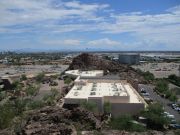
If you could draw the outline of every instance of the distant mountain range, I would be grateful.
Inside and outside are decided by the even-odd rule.
[[[28,53],[35,52],[33,53],[42,52],[95,52],[99,53],[97,52],[112,53],[120,53],[124,52],[131,53],[131,52],[138,53],[178,53],[179,55],[180,51],[167,51],[159,50],[161,51],[156,50],[152,51],[130,51],[126,50],[128,51],[123,50],[121,51],[122,50],[117,51],[113,50],[109,50],[98,48],[93,48],[77,49],[72,48],[74,49],[37,49],[27,48],[23,48],[21,49],[14,49],[0,50],[0,52],[5,52],[10,51],[18,53]]]

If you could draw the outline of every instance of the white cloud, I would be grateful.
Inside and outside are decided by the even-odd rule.
[[[114,12],[114,10],[110,8],[108,4],[99,4],[95,3],[89,4],[83,4],[83,2],[75,1],[68,1],[70,2],[59,0],[56,1],[52,0],[0,0],[0,33],[14,33],[12,34],[29,32],[36,33],[52,33],[77,32],[84,32],[89,31],[94,32],[98,32],[98,34],[118,34],[127,32],[134,38],[138,41],[143,43],[145,41],[151,45],[154,44],[164,44],[178,48],[180,41],[180,5],[167,9],[164,13],[154,14],[144,14],[141,12],[132,12],[120,14]],[[90,41],[86,44],[91,45],[102,45],[100,44],[109,45],[120,45],[120,43],[116,41],[111,40],[107,38],[97,39],[99,40]],[[69,45],[78,44],[82,43],[78,40],[75,39],[65,40],[46,41],[55,44],[59,44],[63,43]],[[98,14],[98,12],[106,12],[103,14]],[[20,27],[13,27],[16,26],[22,26]]]
[[[85,22],[86,18],[88,20],[97,20],[101,19],[96,16],[96,12],[99,10],[107,8],[109,6],[106,4],[80,4],[82,3],[76,1],[68,2],[58,1],[55,5],[53,2],[55,1],[51,0],[15,0],[17,1],[11,0],[1,0],[0,3],[0,18],[1,16],[0,26],[4,26],[20,24],[29,23],[39,22],[47,20],[53,20],[74,19],[83,19]]]
[[[72,39],[67,39],[69,40],[64,40],[63,43],[65,45],[78,45],[82,42],[80,40]]]
[[[104,39],[99,39],[91,41],[88,42],[88,45],[96,45],[94,46],[99,45],[119,45],[120,43],[116,41],[108,39],[109,38],[102,38]]]
[[[81,41],[77,39],[69,39],[59,40],[53,39],[55,40],[47,39],[43,39],[39,41],[43,43],[43,44],[54,45],[80,45],[81,43]]]

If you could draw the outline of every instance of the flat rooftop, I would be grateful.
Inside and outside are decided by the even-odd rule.
[[[65,97],[65,98],[78,99],[88,99],[90,97],[101,97],[108,96],[125,97],[129,97],[129,103],[141,103],[141,101],[138,96],[134,89],[131,87],[129,83],[120,82],[116,83],[100,82],[87,82],[87,79],[85,83],[81,85],[79,84],[75,84],[69,92]]]
[[[66,71],[65,74],[70,75],[79,76],[86,77],[90,77],[103,76],[103,70],[97,70],[87,71],[73,70],[68,70],[70,71]]]

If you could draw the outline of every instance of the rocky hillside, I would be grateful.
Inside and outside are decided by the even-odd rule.
[[[93,113],[81,108],[76,108],[73,110],[69,110],[56,106],[49,106],[35,111],[29,112],[27,119],[22,124],[20,129],[17,129],[18,132],[11,131],[11,129],[7,129],[3,131],[0,131],[0,135],[18,135],[16,134],[23,135],[80,135],[78,134],[85,135],[93,135],[97,134],[108,135],[175,135],[179,133],[179,131],[164,131],[166,132],[156,131],[138,132],[131,132],[116,130],[107,130],[103,128],[103,122],[98,119]]]
[[[29,135],[34,134],[32,135],[56,134],[67,135],[72,134],[76,134],[77,127],[78,129],[85,130],[100,129],[101,127],[101,122],[95,117],[93,113],[88,111],[81,108],[76,108],[73,110],[68,110],[63,108],[57,107],[46,107],[38,111],[33,112],[28,119],[22,131],[23,134]]]
[[[86,53],[84,53],[74,58],[69,68],[70,69],[72,70],[73,69],[90,70],[97,70],[95,69],[104,70],[106,73],[107,71],[114,72],[125,71],[127,68],[127,66],[118,64],[115,62],[114,62],[107,60],[99,58],[98,56]]]
[[[143,77],[138,74],[135,70],[130,67],[126,65],[120,64],[119,63],[108,60],[103,59],[98,57],[98,56],[86,53],[84,53],[80,55],[76,57],[75,57],[70,65],[69,69],[71,70],[75,69],[86,70],[104,70],[105,73],[108,73],[109,70],[110,74],[117,74],[119,75],[121,79],[125,79],[129,81],[135,88],[137,88],[137,84],[140,83],[146,83],[146,82]]]
[[[32,112],[28,112],[27,118],[26,118],[20,123],[15,125],[16,128],[10,129],[0,130],[0,135],[14,135],[18,134],[27,135],[76,135],[78,130],[84,131],[83,130],[88,131],[97,130],[101,129],[101,121],[91,112],[79,107],[72,110],[65,109],[61,107],[57,106],[48,106],[38,110],[33,110]],[[16,131],[13,130],[15,129]]]

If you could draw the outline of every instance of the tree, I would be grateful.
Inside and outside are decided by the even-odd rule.
[[[105,102],[104,105],[104,113],[110,113],[111,111],[111,103],[109,102]]]
[[[39,73],[36,77],[36,81],[38,82],[42,82],[45,76],[46,75],[42,72],[43,73]]]
[[[28,96],[32,96],[31,97],[36,95],[39,89],[39,86],[29,86],[26,88],[26,92]]]
[[[169,89],[168,82],[162,79],[161,79],[157,81],[156,85],[156,89],[161,93],[162,93],[168,90]]]
[[[148,81],[153,81],[155,78],[153,74],[148,71],[143,73],[144,78]]]
[[[140,132],[145,131],[145,129],[142,125],[134,123],[133,122],[133,118],[129,115],[122,115],[115,118],[112,118],[112,119],[109,124],[111,128],[111,129],[120,130],[135,131]]]
[[[72,81],[72,79],[68,77],[68,79],[67,77],[64,81],[65,84],[70,84]]]
[[[20,82],[21,81],[14,81],[12,84],[13,88],[18,91],[21,91],[23,86],[22,85]]]
[[[51,90],[51,95],[54,97],[56,97],[59,93],[57,89],[53,88]]]
[[[176,102],[178,100],[177,96],[173,93],[172,92],[169,98],[171,101]]]
[[[81,107],[93,112],[97,112],[98,111],[97,104],[95,102],[89,101],[88,102],[86,101],[82,102],[80,104]]]
[[[27,103],[28,110],[29,109],[33,109],[31,110],[36,109],[43,107],[44,106],[44,102],[40,100],[36,100],[38,101],[31,101]]]
[[[0,91],[0,101],[4,99],[6,96],[6,92],[4,91]]]
[[[147,110],[143,111],[142,114],[143,116],[147,118],[147,127],[152,128],[150,129],[160,130],[164,128],[164,125],[168,125],[169,124],[169,120],[168,118],[164,116],[164,112],[163,107],[160,103],[154,103],[156,104],[152,104],[148,106]]]
[[[52,105],[55,103],[55,101],[54,103],[55,97],[54,96],[50,94],[51,95],[47,94],[45,96],[44,94],[43,100],[46,104],[51,106]]]
[[[22,81],[27,80],[27,78],[25,74],[21,75],[20,81],[21,80]]]
[[[177,76],[173,74],[173,75],[168,76],[168,80],[172,83],[178,86],[180,86],[180,77]]]
[[[113,129],[120,130],[128,130],[132,123],[130,121],[133,119],[128,115],[123,115],[116,118],[113,118],[110,123],[110,127]]]
[[[2,129],[6,128],[10,125],[12,120],[15,116],[15,113],[11,103],[8,102],[2,105],[0,105],[0,109],[1,107],[0,112],[0,129]]]
[[[13,105],[15,112],[16,115],[18,115],[22,114],[23,111],[25,111],[26,104],[25,100],[19,99],[15,99],[14,101],[14,105]]]

